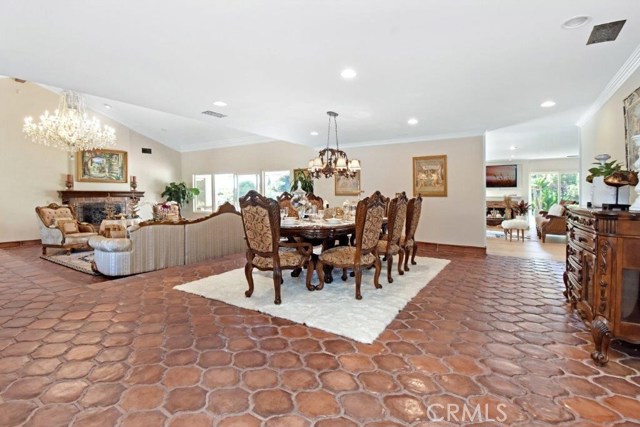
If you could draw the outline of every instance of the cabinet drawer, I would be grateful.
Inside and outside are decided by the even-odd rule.
[[[582,266],[580,263],[576,262],[574,258],[573,257],[568,259],[567,266],[567,271],[569,275],[573,275],[579,286],[582,287],[582,278],[583,280],[582,271]]]
[[[569,211],[567,214],[567,218],[568,222],[586,231],[595,233],[595,222],[596,222],[594,217],[589,215],[583,215],[575,212]]]
[[[595,234],[586,231],[576,227],[572,226],[569,230],[569,238],[571,242],[575,244],[584,249],[594,252],[595,250],[595,243],[596,239]]]

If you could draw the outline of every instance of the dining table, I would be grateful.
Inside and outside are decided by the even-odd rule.
[[[352,244],[355,237],[355,218],[351,217],[346,219],[310,219],[306,218],[302,220],[294,219],[282,220],[280,227],[280,236],[294,240],[297,238],[310,243],[315,246],[322,245],[322,251],[335,246],[337,240],[339,245],[347,245]],[[330,266],[325,266],[325,283],[330,283],[333,281],[332,272],[333,268]],[[295,277],[300,274],[301,270],[294,270],[291,275]],[[317,263],[317,254],[312,254],[312,262]],[[383,218],[383,227],[386,226],[387,218]]]

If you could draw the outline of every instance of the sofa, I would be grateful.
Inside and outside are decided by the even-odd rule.
[[[69,252],[74,249],[88,248],[88,240],[92,237],[98,235],[95,229],[90,223],[80,222],[77,220],[75,212],[71,206],[59,205],[54,202],[48,205],[35,208],[38,220],[38,224],[42,246],[42,254],[46,256],[48,248],[60,248]]]
[[[564,204],[555,204],[550,207],[548,211],[539,211],[535,218],[536,224],[536,231],[539,239],[540,238],[545,244],[547,235],[566,235],[566,209]]]
[[[246,252],[246,246],[241,216],[231,204],[226,203],[219,208],[217,212],[194,221],[148,221],[129,227],[127,238],[109,238],[102,236],[94,236],[89,239],[89,244],[94,250],[94,270],[108,276],[123,276],[183,265],[187,265],[232,254]]]

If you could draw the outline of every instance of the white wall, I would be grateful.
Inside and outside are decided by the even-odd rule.
[[[576,172],[580,171],[580,158],[565,158],[563,159],[548,159],[526,160],[519,160],[499,162],[487,162],[487,165],[514,164],[518,164],[518,187],[512,188],[486,188],[486,194],[487,198],[501,198],[506,195],[517,196],[522,197],[525,201],[529,202],[529,178],[531,173],[542,172]],[[581,179],[583,178],[581,173]]]
[[[586,204],[590,199],[590,185],[583,180],[588,174],[588,169],[592,167],[596,155],[605,153],[610,155],[612,160],[618,160],[625,168],[625,127],[623,109],[623,100],[640,86],[640,69],[637,69],[622,85],[594,116],[590,118],[581,128],[581,172],[582,180],[581,203]],[[635,192],[631,190],[632,196],[632,203],[635,196]],[[633,164],[628,166],[633,168]]]
[[[485,201],[484,178],[484,142],[482,137],[476,137],[423,142],[417,143],[345,148],[351,158],[358,158],[362,164],[362,189],[367,196],[378,189],[385,195],[392,195],[403,190],[412,197],[412,157],[443,154],[448,155],[448,197],[430,197],[424,199],[421,219],[417,235],[419,241],[467,246],[485,247],[485,226],[484,211]],[[264,170],[289,170],[306,167],[308,160],[316,156],[317,151],[308,147],[281,142],[269,143],[211,150],[182,154],[183,181],[190,182],[193,174],[236,173],[257,173]],[[321,196],[333,206],[355,197],[335,197],[334,180],[321,178],[315,182],[315,193]]]
[[[5,201],[0,219],[0,242],[40,239],[36,221],[35,207],[53,202],[60,203],[57,191],[63,189],[67,172],[75,175],[75,164],[67,152],[58,149],[35,144],[21,132],[25,116],[33,116],[35,121],[46,110],[52,111],[58,106],[58,95],[34,84],[27,83],[21,84],[6,78],[0,80],[0,176],[5,184],[4,197]],[[100,121],[115,128],[118,141],[114,149],[128,151],[129,175],[137,175],[139,185],[137,190],[146,192],[143,201],[159,200],[166,183],[180,178],[180,153],[145,137],[103,116],[96,114]],[[129,184],[75,183],[74,190],[129,190]],[[141,147],[153,148],[153,155],[141,155]]]

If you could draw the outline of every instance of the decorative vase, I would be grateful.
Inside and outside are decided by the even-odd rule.
[[[604,183],[604,176],[598,176],[593,178],[591,193],[592,207],[602,207],[603,204],[616,204],[616,188],[608,185]],[[628,204],[630,191],[629,186],[619,187],[618,200],[618,204]]]

